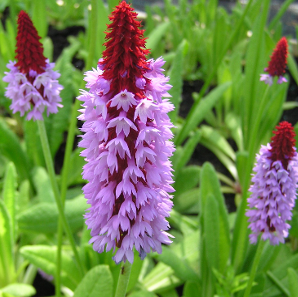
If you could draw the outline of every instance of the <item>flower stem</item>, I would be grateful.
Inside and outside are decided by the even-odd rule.
[[[64,228],[69,240],[71,246],[73,250],[76,261],[78,265],[79,270],[82,276],[84,275],[84,269],[80,259],[70,227],[64,213],[62,201],[61,202],[58,186],[56,179],[53,162],[51,155],[50,149],[46,132],[44,121],[37,121],[41,140],[42,147],[47,168],[51,184],[59,213],[59,217],[62,221]],[[57,277],[59,277],[59,273],[58,275]]]
[[[58,223],[58,227],[57,234],[58,232],[57,247],[56,269],[55,286],[55,295],[56,297],[60,297],[61,295],[61,253],[62,247],[63,231],[63,227],[61,218],[59,217]],[[64,209],[64,204],[62,201],[63,207],[63,211]]]
[[[68,179],[70,167],[71,157],[77,123],[78,110],[80,105],[80,100],[75,100],[72,110],[68,132],[62,170],[61,177],[61,201],[63,209],[64,206],[68,184]],[[98,15],[97,6],[97,0],[92,0],[91,3],[92,7],[91,14],[91,21],[92,25],[90,28],[91,32],[89,53],[87,63],[87,69],[91,68],[95,52],[95,43],[97,32],[97,19]],[[63,231],[62,226],[63,223],[61,219],[59,219],[58,224],[58,234],[57,255],[57,259],[61,258],[62,234]],[[57,273],[60,268],[57,264]],[[56,292],[57,297],[61,296]],[[56,286],[60,284],[56,284]],[[59,292],[60,295],[60,289]]]
[[[265,245],[265,241],[260,238],[259,237],[259,242],[258,244],[257,251],[256,251],[253,263],[250,274],[249,280],[243,297],[249,297],[253,283],[260,260],[264,245]]]
[[[126,291],[128,286],[131,270],[132,265],[130,262],[126,261],[126,262],[121,264],[120,272],[119,276],[116,290],[115,297],[123,297],[126,295]]]

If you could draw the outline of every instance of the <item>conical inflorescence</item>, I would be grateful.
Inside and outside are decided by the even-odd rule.
[[[268,67],[263,70],[266,72],[268,72],[268,74],[261,74],[261,76],[260,80],[265,82],[267,84],[272,85],[273,81],[273,77],[277,75],[278,79],[277,83],[281,84],[283,82],[287,82],[287,79],[282,75],[284,75],[287,63],[288,49],[288,43],[286,38],[282,37],[277,44],[272,54],[268,63]]]
[[[250,188],[251,195],[248,199],[249,209],[246,214],[249,218],[251,231],[250,238],[251,243],[255,243],[259,234],[262,234],[261,238],[264,240],[269,239],[271,244],[277,244],[280,242],[284,243],[284,238],[288,236],[288,232],[290,225],[286,222],[292,218],[292,209],[295,203],[298,178],[298,159],[295,146],[294,132],[291,124],[287,122],[281,122],[274,132],[275,136],[272,137],[272,141],[266,146],[262,146],[259,154],[256,158],[256,163],[254,169],[255,173],[252,178],[253,185]]]
[[[161,253],[161,243],[167,244],[172,243],[167,232],[169,225],[166,219],[169,215],[172,205],[171,197],[168,193],[173,192],[172,183],[171,163],[169,159],[174,150],[173,144],[169,139],[173,136],[170,130],[173,126],[167,114],[174,106],[162,97],[169,97],[168,91],[171,86],[167,83],[169,79],[163,75],[163,58],[146,60],[146,55],[149,51],[145,49],[145,40],[143,36],[143,31],[139,29],[140,24],[136,19],[136,14],[129,5],[122,1],[115,9],[110,17],[111,23],[108,27],[106,47],[96,69],[86,72],[85,76],[86,86],[90,91],[82,91],[78,99],[83,101],[80,120],[85,121],[81,130],[84,132],[79,146],[85,148],[82,154],[87,162],[83,170],[83,176],[88,182],[83,188],[85,196],[90,207],[85,216],[88,227],[91,231],[93,249],[98,252],[117,250],[114,259],[116,263],[127,260],[132,263],[134,258],[133,248],[137,250],[142,260],[151,250]]]
[[[46,108],[48,114],[58,112],[58,107],[62,107],[61,103],[60,92],[63,88],[58,82],[59,74],[53,70],[55,64],[50,62],[43,56],[43,48],[40,42],[40,38],[30,18],[26,12],[20,11],[18,18],[18,27],[16,51],[16,58],[17,62],[10,62],[7,66],[11,72],[5,72],[6,76],[2,79],[9,83],[5,95],[12,100],[11,108],[13,113],[20,112],[22,117],[27,112],[27,119],[39,120],[43,120],[43,113]]]

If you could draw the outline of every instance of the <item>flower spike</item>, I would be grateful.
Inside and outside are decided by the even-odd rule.
[[[260,147],[260,153],[256,158],[257,161],[254,168],[255,173],[252,178],[253,185],[250,188],[251,195],[248,201],[250,209],[245,213],[249,218],[250,226],[252,233],[250,236],[250,242],[255,243],[259,234],[262,234],[261,238],[264,240],[269,239],[272,246],[280,242],[284,243],[284,238],[288,236],[288,230],[290,226],[286,221],[291,220],[292,214],[292,209],[295,203],[298,178],[298,159],[295,146],[295,135],[292,125],[285,121],[278,125],[269,145]]]
[[[62,107],[61,103],[60,93],[62,87],[57,80],[61,75],[52,70],[54,67],[54,63],[50,63],[43,55],[43,48],[40,42],[40,38],[30,18],[26,12],[20,11],[18,18],[18,27],[16,51],[16,58],[17,62],[9,62],[7,66],[11,72],[5,72],[6,76],[2,79],[9,83],[5,95],[12,100],[11,108],[13,113],[20,112],[22,117],[28,111],[27,120],[43,120],[42,114],[47,108],[47,115],[58,112],[58,107]]]
[[[268,63],[268,67],[263,70],[266,72],[268,72],[268,74],[261,74],[261,76],[260,81],[264,81],[267,84],[272,85],[273,81],[273,77],[277,75],[278,79],[277,83],[281,84],[283,82],[287,82],[286,78],[283,77],[287,63],[288,47],[287,39],[284,37],[282,37],[279,42],[278,42],[269,62]]]
[[[162,74],[164,61],[160,58],[156,60],[146,60],[146,56],[149,52],[145,47],[145,39],[143,35],[143,30],[139,29],[140,23],[136,19],[137,14],[133,10],[126,2],[122,1],[114,10],[110,18],[103,57],[98,63],[97,68],[85,73],[86,86],[90,92],[82,91],[78,99],[84,102],[79,119],[85,121],[81,130],[85,133],[79,146],[85,148],[82,154],[87,162],[83,169],[83,176],[88,182],[83,188],[85,197],[90,207],[85,216],[88,227],[91,231],[93,249],[99,253],[118,248],[113,260],[117,263],[127,260],[132,263],[134,258],[133,248],[137,250],[142,260],[151,250],[161,253],[161,244],[170,244],[169,224],[165,218],[169,216],[172,206],[171,195],[167,194],[175,190],[170,186],[173,182],[169,158],[174,150],[173,143],[169,139],[173,136],[170,130],[173,126],[167,114],[174,106],[162,97],[170,97],[167,91],[172,87],[166,83],[170,80]]]

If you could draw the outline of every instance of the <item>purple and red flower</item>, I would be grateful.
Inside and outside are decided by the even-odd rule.
[[[268,72],[268,74],[261,74],[261,76],[260,81],[264,81],[267,84],[272,85],[273,81],[273,77],[277,75],[278,79],[277,83],[281,84],[283,82],[287,82],[287,79],[283,77],[287,63],[288,47],[288,43],[286,38],[282,37],[279,41],[276,46],[269,62],[268,63],[268,67],[263,70],[266,72]]]
[[[140,22],[135,19],[137,15],[129,5],[123,0],[115,9],[110,17],[111,22],[108,27],[103,58],[99,60],[97,68],[85,73],[86,86],[90,92],[82,91],[78,99],[83,101],[80,120],[85,121],[81,130],[85,133],[79,146],[85,148],[82,154],[87,162],[83,171],[83,176],[88,182],[83,189],[90,208],[86,215],[86,223],[91,231],[93,249],[99,253],[119,248],[113,258],[116,263],[127,260],[132,263],[134,258],[133,250],[134,246],[142,259],[152,250],[161,253],[161,243],[170,244],[169,234],[165,231],[169,229],[167,219],[172,207],[171,197],[168,193],[173,192],[172,183],[171,163],[169,159],[174,150],[173,143],[169,140],[173,135],[170,129],[172,125],[167,114],[175,107],[165,97],[169,97],[168,91],[171,87],[168,83],[169,78],[164,76],[162,67],[164,63],[163,58],[146,60],[146,55],[150,52],[145,47],[145,39],[140,28]]]
[[[271,244],[275,245],[280,242],[284,243],[284,238],[288,236],[288,232],[290,225],[286,222],[292,218],[292,209],[295,203],[298,178],[298,159],[295,146],[295,134],[291,124],[284,121],[277,126],[270,144],[261,147],[260,152],[256,158],[256,163],[254,169],[255,173],[252,178],[253,185],[250,188],[251,195],[248,201],[250,209],[245,213],[249,218],[250,226],[252,233],[250,236],[250,243],[256,243],[259,234],[262,234],[261,238],[264,240],[269,239]]]
[[[49,60],[44,57],[42,44],[39,42],[40,38],[30,18],[26,12],[20,11],[18,18],[18,27],[16,51],[16,58],[17,62],[10,62],[7,66],[11,72],[5,72],[6,76],[2,79],[9,83],[5,95],[12,100],[11,108],[13,113],[20,112],[21,117],[28,112],[26,119],[43,120],[43,113],[46,108],[48,114],[58,112],[58,107],[62,107],[61,103],[60,93],[62,86],[57,82],[60,74],[54,71],[54,63],[49,63]]]

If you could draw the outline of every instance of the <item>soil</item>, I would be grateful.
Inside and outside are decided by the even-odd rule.
[[[53,296],[55,295],[55,289],[54,285],[45,279],[38,273],[37,274],[34,280],[33,285],[34,286],[36,290],[36,294],[32,297]]]

